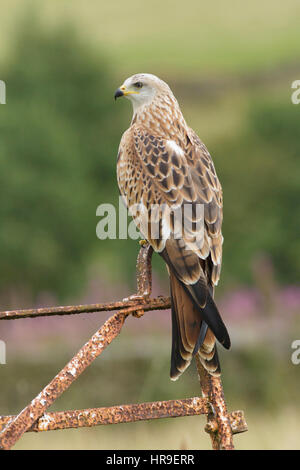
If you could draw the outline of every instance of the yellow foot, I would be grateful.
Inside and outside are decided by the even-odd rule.
[[[148,244],[147,240],[143,239],[139,241],[140,246],[146,246]]]
[[[150,295],[150,294],[147,293],[143,295],[138,294],[134,294],[128,297],[123,299],[124,302],[133,301],[139,301],[143,302],[147,301]]]

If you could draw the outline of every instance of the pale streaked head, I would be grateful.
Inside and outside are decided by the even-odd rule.
[[[168,85],[163,81],[154,75],[145,73],[140,73],[132,76],[126,79],[122,86],[117,89],[115,93],[115,99],[119,97],[124,96],[132,102],[134,111],[143,106],[150,104],[154,100],[156,96],[161,95],[166,95],[173,96],[173,95]]]

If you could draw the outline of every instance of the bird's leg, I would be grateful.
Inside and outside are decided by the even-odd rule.
[[[149,298],[151,294],[152,288],[152,276],[151,261],[153,250],[152,246],[148,244],[147,240],[142,240],[138,243],[141,245],[137,260],[137,293],[132,295],[125,299],[122,300],[127,301],[133,300],[134,301],[146,302]],[[142,316],[144,312],[141,310],[132,314],[139,317]]]

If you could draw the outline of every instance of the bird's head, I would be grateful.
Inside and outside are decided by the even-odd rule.
[[[141,74],[136,74],[126,79],[122,86],[117,89],[114,96],[116,98],[124,96],[132,102],[134,111],[143,106],[150,104],[154,100],[156,96],[169,95],[173,95],[168,85],[163,81],[154,75],[143,73],[139,73]]]

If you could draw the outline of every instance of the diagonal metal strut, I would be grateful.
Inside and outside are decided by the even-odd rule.
[[[202,398],[196,397],[188,399],[165,401],[81,410],[74,410],[51,413],[45,413],[55,401],[104,350],[120,333],[127,316],[131,314],[139,316],[146,311],[170,308],[170,298],[160,297],[150,300],[151,288],[151,264],[152,248],[146,244],[141,247],[137,262],[137,295],[133,296],[126,300],[113,303],[10,311],[0,312],[0,320],[15,319],[42,316],[75,314],[90,312],[119,310],[108,319],[102,326],[42,391],[16,416],[0,416],[0,449],[10,449],[25,432],[73,428],[109,424],[124,423],[136,421],[170,417],[188,416],[203,414],[207,414],[207,424],[205,430],[210,434],[213,449],[233,449],[233,434],[246,431],[247,425],[242,411],[238,411],[228,414],[222,386],[221,378],[210,376],[205,370],[196,355],[196,362],[202,393]]]

